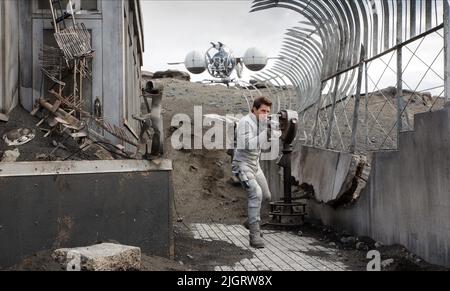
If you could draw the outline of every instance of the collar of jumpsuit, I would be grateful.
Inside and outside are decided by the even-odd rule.
[[[233,162],[233,172],[237,172],[244,169],[249,169],[253,172],[257,172],[260,167],[259,162],[261,151],[260,147],[258,145],[257,148],[236,148],[235,150]],[[254,113],[250,113],[240,121],[237,130],[237,134],[242,138],[242,134],[253,139],[261,134],[262,129],[259,121],[257,117]],[[243,141],[247,146],[247,139],[245,142]]]
[[[255,115],[252,111],[249,115],[253,122],[257,125],[259,125],[259,121],[256,115]]]

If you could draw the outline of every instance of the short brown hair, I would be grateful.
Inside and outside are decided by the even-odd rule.
[[[258,111],[262,105],[265,105],[269,107],[272,107],[272,101],[267,97],[262,96],[255,99],[253,104],[253,108],[256,108]]]

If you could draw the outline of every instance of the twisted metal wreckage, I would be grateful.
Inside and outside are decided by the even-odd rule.
[[[134,119],[138,120],[141,126],[141,132],[137,133],[125,122],[124,127],[119,127],[108,122],[102,115],[102,110],[98,99],[94,102],[93,114],[84,109],[85,101],[83,97],[83,81],[92,76],[89,64],[95,56],[95,52],[91,46],[91,35],[83,23],[78,23],[70,0],[66,10],[62,8],[61,1],[57,0],[49,0],[55,39],[58,47],[45,46],[40,53],[41,71],[53,84],[48,91],[55,98],[54,102],[41,98],[37,101],[31,114],[35,115],[44,108],[46,112],[37,126],[41,126],[46,120],[51,129],[44,137],[48,136],[55,130],[68,133],[73,138],[77,140],[82,139],[80,149],[84,151],[93,146],[98,147],[102,152],[102,158],[112,159],[109,153],[128,158],[153,158],[161,155],[163,151],[161,112],[161,101],[163,88],[157,84],[150,82],[144,92],[143,98],[148,113],[144,115],[133,115]],[[74,76],[71,95],[63,97],[63,92],[67,84],[64,82],[70,75]],[[100,129],[110,135],[110,139],[90,133]],[[132,154],[126,153],[124,143],[133,147],[137,150]],[[117,140],[122,144],[113,144],[112,140]],[[152,98],[151,106],[146,98]]]
[[[287,29],[284,39],[279,58],[273,66],[253,76],[259,83],[264,84],[275,93],[279,106],[296,109],[301,117],[300,136],[304,136],[304,144],[322,148],[354,153],[365,153],[370,150],[395,149],[398,141],[397,136],[402,131],[412,129],[411,121],[407,111],[414,98],[404,99],[406,94],[413,96],[421,95],[428,90],[442,89],[442,93],[432,99],[427,109],[431,110],[444,103],[444,70],[435,69],[444,51],[444,46],[436,47],[437,57],[427,62],[418,52],[427,37],[437,37],[443,44],[444,36],[443,32],[444,6],[448,5],[447,1],[426,0],[332,0],[254,0],[251,12],[277,8],[283,8],[295,11],[302,16],[298,26]],[[425,72],[418,84],[409,84],[403,75],[413,60],[426,66]],[[396,82],[395,99],[386,97],[383,91],[378,88],[381,79],[391,72],[395,73],[392,82]],[[381,112],[390,106],[396,113],[393,124],[384,124],[381,119]],[[431,74],[437,76],[438,83],[432,88],[418,90],[425,77]],[[374,94],[382,95],[384,103],[380,110],[375,111],[369,105]],[[382,67],[376,78],[371,77],[371,65],[375,62],[380,62]],[[376,129],[383,137],[378,141],[372,140],[371,135]],[[291,83],[295,90],[286,90]],[[392,61],[396,61],[396,68],[391,67]],[[366,108],[361,108],[363,101]],[[368,92],[372,87],[374,92]]]

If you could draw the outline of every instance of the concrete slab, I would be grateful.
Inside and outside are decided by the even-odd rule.
[[[359,161],[356,156],[349,154],[303,146],[299,146],[293,154],[292,166],[292,174],[298,182],[299,180],[300,185],[305,184],[312,186],[314,189],[315,199],[319,202],[332,203],[340,199],[340,197],[351,189],[353,179],[356,172],[356,167]]]
[[[141,248],[129,246],[109,243],[103,243],[101,244],[85,247],[56,249],[53,254],[53,258],[69,270],[102,271],[118,271],[139,270],[141,265]]]

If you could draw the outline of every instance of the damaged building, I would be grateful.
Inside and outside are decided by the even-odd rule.
[[[81,0],[79,10],[75,12],[77,21],[83,24],[92,36],[91,43],[94,54],[88,68],[90,75],[83,82],[81,95],[83,96],[83,109],[93,115],[100,111],[101,117],[108,121],[111,125],[118,127],[130,127],[131,131],[139,133],[139,123],[132,116],[139,113],[141,90],[140,84],[143,47],[143,41],[142,18],[140,10],[139,1],[111,1]],[[52,25],[52,14],[47,0],[25,1],[7,1],[0,3],[1,23],[1,53],[0,64],[2,80],[0,89],[1,97],[0,109],[4,114],[9,111],[20,101],[24,108],[31,112],[37,100],[42,97],[47,98],[53,97],[48,91],[53,82],[42,73],[42,58],[52,52],[44,49],[57,46],[54,36],[55,31]],[[66,85],[62,94],[69,95],[73,88],[73,81],[68,77],[61,76]],[[65,12],[68,1],[55,1],[55,5],[61,4]],[[71,24],[71,19],[65,19],[63,26]],[[96,133],[102,136],[108,135],[99,129]]]
[[[20,153],[21,147],[14,147],[35,138],[55,146],[50,154],[39,155],[28,149],[34,156],[33,161],[4,159],[0,166],[0,179],[2,186],[0,197],[0,267],[7,267],[40,250],[87,245],[101,241],[110,240],[139,247],[144,251],[164,256],[172,255],[170,198],[171,194],[171,161],[159,159],[155,161],[143,158],[151,144],[149,119],[158,120],[161,115],[150,112],[149,97],[147,117],[141,115],[142,92],[141,81],[141,70],[144,47],[141,9],[139,0],[78,0],[74,1],[62,0],[7,0],[0,2],[0,119],[5,129],[18,124],[24,124],[23,120],[9,120],[16,110],[28,112],[31,119],[28,128],[17,128],[2,136],[7,143],[10,137],[21,139],[22,143],[9,143],[5,151]],[[93,147],[97,148],[96,157],[71,159],[76,155]],[[51,156],[55,150],[65,148],[65,158]],[[60,136],[71,141],[71,147],[63,145],[54,136]],[[157,102],[154,94],[152,106]],[[24,133],[30,138],[24,141]]]

